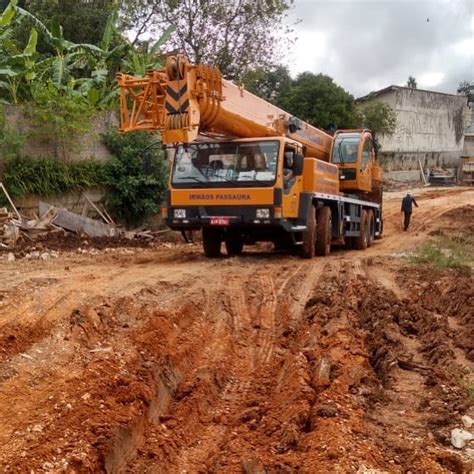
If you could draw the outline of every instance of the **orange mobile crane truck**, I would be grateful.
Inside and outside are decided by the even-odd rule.
[[[163,211],[168,226],[176,230],[202,230],[204,252],[207,257],[219,257],[223,241],[229,255],[240,255],[244,245],[262,241],[270,241],[280,248],[298,245],[304,258],[329,254],[331,245],[343,245],[363,249],[382,236],[382,182],[381,170],[377,163],[372,135],[369,130],[341,130],[333,137],[224,79],[217,69],[202,65],[191,65],[183,55],[168,56],[164,69],[150,72],[147,77],[140,78],[119,74],[120,91],[121,132],[140,130],[160,131],[163,144],[174,150],[170,176],[167,204]]]

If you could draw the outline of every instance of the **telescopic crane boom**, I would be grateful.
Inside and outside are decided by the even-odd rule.
[[[220,71],[213,67],[190,64],[185,56],[168,56],[164,69],[150,72],[146,78],[137,78],[123,74],[119,75],[121,115],[121,132],[137,130],[159,131],[164,144],[194,142],[202,134],[236,138],[248,138],[278,136],[287,136],[302,144],[306,149],[306,155],[329,162],[332,141],[332,137],[321,130],[292,116],[283,110],[256,96],[229,81],[223,79]]]

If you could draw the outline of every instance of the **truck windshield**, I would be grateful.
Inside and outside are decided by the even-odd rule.
[[[204,184],[208,186],[223,186],[231,184],[237,186],[260,185],[265,184],[270,185],[274,183],[276,179],[279,141],[260,141],[258,142],[232,143],[204,143],[194,144],[187,147],[180,146],[177,150],[172,171],[172,183],[177,186],[192,184],[196,186]]]
[[[357,155],[360,137],[337,137],[334,145],[333,150],[332,163],[357,163]]]

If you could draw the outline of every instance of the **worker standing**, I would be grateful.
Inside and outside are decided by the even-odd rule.
[[[403,198],[401,206],[401,211],[404,215],[404,231],[407,231],[408,228],[410,223],[412,211],[412,208],[413,204],[417,207],[419,206],[418,205],[414,197],[409,193],[408,192],[404,198]]]

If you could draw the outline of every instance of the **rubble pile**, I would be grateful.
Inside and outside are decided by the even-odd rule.
[[[18,242],[23,240],[29,242],[33,242],[46,234],[55,233],[63,233],[64,231],[59,227],[54,225],[53,222],[57,216],[57,211],[53,208],[40,218],[29,219],[18,214],[9,212],[6,208],[0,208],[0,245],[4,248],[12,248],[16,246]]]

